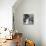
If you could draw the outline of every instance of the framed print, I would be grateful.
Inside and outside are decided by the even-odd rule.
[[[31,25],[34,24],[34,15],[32,14],[24,14],[23,19],[23,24]]]

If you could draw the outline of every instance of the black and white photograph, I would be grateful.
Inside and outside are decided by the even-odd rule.
[[[23,24],[25,24],[30,25],[31,23],[31,25],[34,24],[34,15],[32,14],[24,14],[23,19]]]

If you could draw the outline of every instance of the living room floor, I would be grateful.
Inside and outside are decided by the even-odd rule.
[[[5,42],[1,45],[0,46],[16,46],[15,43],[15,39],[11,40],[6,40],[6,42]]]

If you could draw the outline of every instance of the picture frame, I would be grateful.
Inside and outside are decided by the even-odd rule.
[[[33,25],[34,23],[34,15],[32,14],[24,14],[23,17],[23,24],[28,25]]]

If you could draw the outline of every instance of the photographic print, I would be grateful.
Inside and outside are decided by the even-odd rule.
[[[30,25],[34,24],[34,15],[32,14],[24,14],[23,19],[23,24],[29,24],[27,25],[32,24]]]

